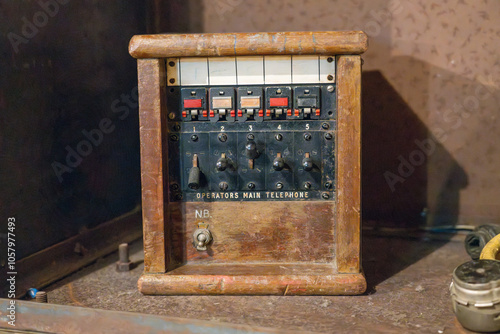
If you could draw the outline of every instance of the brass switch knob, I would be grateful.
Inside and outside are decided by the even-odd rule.
[[[207,229],[202,228],[195,230],[193,234],[193,246],[199,251],[206,251],[207,249],[207,245],[211,242],[212,238],[211,232]]]

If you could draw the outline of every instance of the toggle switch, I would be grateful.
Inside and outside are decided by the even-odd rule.
[[[206,228],[199,228],[193,232],[193,246],[199,251],[205,251],[207,250],[207,246],[212,240],[212,235],[210,231]]]
[[[274,170],[279,171],[281,171],[285,166],[285,161],[282,157],[281,153],[277,153],[277,155],[273,162],[273,166]]]
[[[254,159],[256,159],[260,154],[257,149],[256,144],[253,140],[248,140],[245,146],[245,153],[248,159],[249,159],[248,163],[249,169],[254,169]]]
[[[312,160],[310,157],[310,153],[306,152],[305,155],[304,159],[302,161],[302,167],[303,167],[305,171],[310,171],[313,169],[314,165]]]
[[[228,166],[229,162],[227,158],[225,153],[222,153],[220,158],[217,160],[216,165],[216,169],[219,171],[225,171]]]
[[[257,150],[256,143],[253,141],[247,141],[246,145],[245,146],[245,150],[247,158],[252,159],[254,159],[258,157],[259,156],[259,152]]]
[[[200,184],[200,170],[198,166],[198,158],[197,154],[193,154],[193,165],[191,169],[190,170],[188,180],[188,187],[191,189],[195,190],[199,188]]]

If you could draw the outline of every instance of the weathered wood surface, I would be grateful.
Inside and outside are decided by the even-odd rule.
[[[356,273],[360,271],[360,256],[361,189],[361,95],[361,57],[355,56],[337,56],[337,100],[338,107],[337,170],[337,240],[337,265],[339,273]]]
[[[172,248],[175,252],[176,263],[197,262],[207,263],[218,262],[303,262],[334,263],[335,253],[334,236],[334,201],[294,201],[280,202],[273,202],[214,202],[210,203],[196,202],[183,203],[182,210],[183,214],[175,216],[183,220],[172,221],[173,228]],[[192,233],[197,229],[200,222],[207,223],[214,239],[206,251],[197,251],[192,242]],[[195,211],[202,212],[209,212],[210,218],[196,218]]]
[[[132,38],[129,45],[129,53],[136,58],[154,58],[200,56],[237,56],[260,55],[277,55],[281,54],[296,55],[316,54],[321,55],[360,54],[367,50],[368,42],[366,34],[361,31],[345,31],[343,32],[274,32],[252,33],[221,33],[199,34],[173,34],[137,35]]]
[[[168,153],[163,145],[164,129],[166,120],[162,111],[165,98],[165,70],[164,61],[159,59],[140,59],[138,62],[140,138],[141,162],[142,199],[143,207],[143,225],[145,256],[145,272],[157,273],[165,272],[168,255],[165,250],[165,232],[164,179],[165,161]]]
[[[230,295],[354,295],[363,293],[366,289],[366,280],[362,274],[339,274],[328,265],[308,263],[303,265],[277,264],[263,265],[259,264],[249,265],[239,264],[193,265],[186,265],[166,274],[143,274],[138,283],[139,289],[143,294],[156,295],[200,294],[211,295],[225,294]]]

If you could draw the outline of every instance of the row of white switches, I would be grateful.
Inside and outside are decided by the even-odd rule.
[[[198,57],[168,58],[166,63],[167,69],[167,82],[169,86],[209,86],[232,85],[257,85],[280,84],[306,84],[329,83],[335,82],[335,56],[315,56],[305,55],[303,56],[253,56],[231,57]]]

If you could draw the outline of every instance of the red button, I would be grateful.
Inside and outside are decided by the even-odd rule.
[[[270,116],[271,112],[268,108],[266,111],[266,116]]]
[[[182,111],[182,117],[187,117],[187,112],[186,111]]]
[[[202,113],[203,117],[207,117],[207,110],[203,110]]]
[[[316,116],[320,116],[320,109],[316,109]]]
[[[184,99],[184,108],[201,108],[202,106],[202,99]]]
[[[263,110],[259,110],[258,113],[259,117],[263,117]]]
[[[215,115],[213,110],[210,110],[210,117],[214,117]]]
[[[230,116],[233,117],[235,117],[235,111],[233,110],[230,111]]]
[[[293,116],[292,115],[290,108],[287,112],[288,117],[289,116]]]
[[[283,97],[285,98],[270,98],[270,107],[288,106],[288,97]]]
[[[299,116],[299,111],[297,108],[295,111],[295,116]]]

